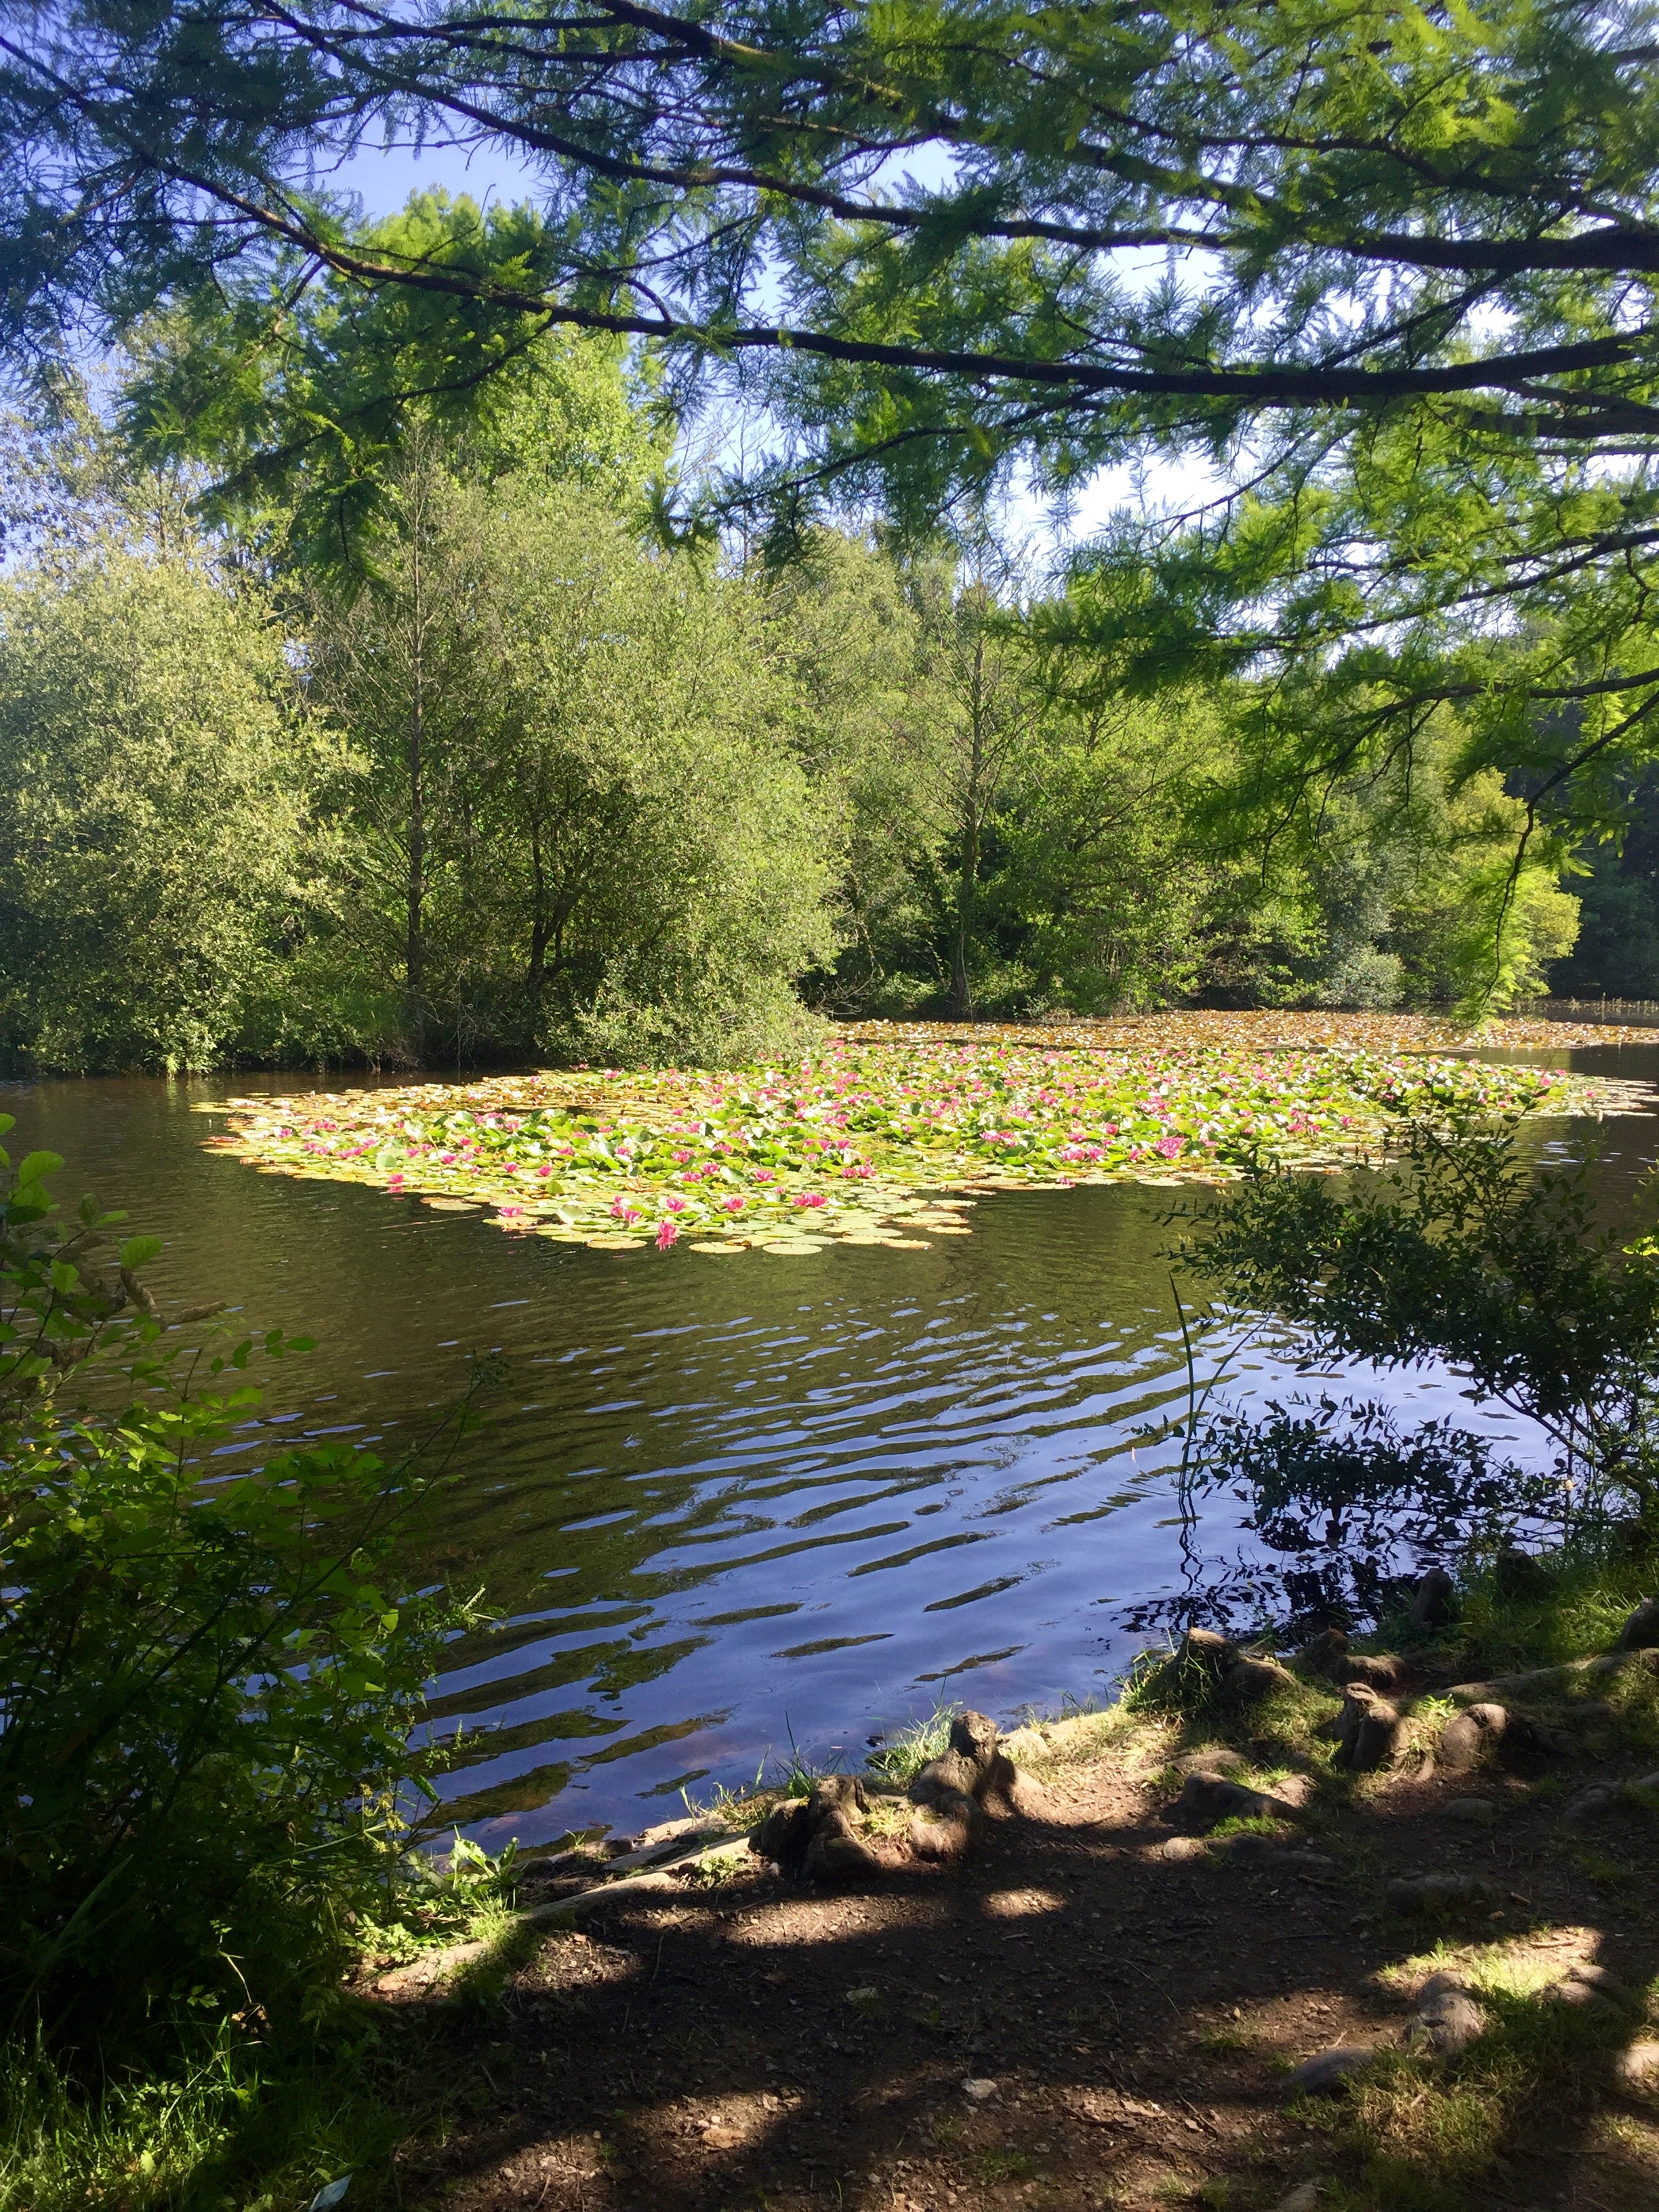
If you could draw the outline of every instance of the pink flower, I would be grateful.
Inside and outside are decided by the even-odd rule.
[[[501,1217],[509,1218],[522,1216],[524,1210],[521,1206],[504,1206],[498,1209]]]
[[[665,1209],[671,1212],[677,1212],[685,1209],[686,1202],[684,1199],[675,1196],[670,1196],[665,1201]]]
[[[763,1184],[775,1182],[777,1178],[774,1171],[765,1169],[758,1169],[754,1171],[753,1179],[756,1182]]]
[[[1173,1135],[1160,1138],[1152,1149],[1158,1154],[1168,1158],[1173,1158],[1184,1149],[1185,1139]]]
[[[722,1210],[729,1213],[735,1214],[742,1211],[746,1200],[741,1196],[733,1196],[724,1200]]]
[[[654,1241],[658,1250],[665,1250],[670,1248],[678,1241],[678,1232],[677,1226],[672,1220],[665,1219],[659,1224]]]
[[[811,1208],[822,1207],[825,1203],[824,1196],[821,1194],[814,1192],[796,1193],[793,1202],[798,1207]]]
[[[673,1152],[672,1157],[676,1163],[681,1165],[688,1164],[693,1158],[693,1153],[685,1150],[679,1150]]]

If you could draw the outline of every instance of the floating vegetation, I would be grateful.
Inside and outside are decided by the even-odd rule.
[[[210,1143],[270,1172],[364,1182],[448,1210],[489,1208],[497,1227],[623,1252],[649,1245],[720,1254],[747,1248],[806,1257],[837,1243],[913,1250],[969,1231],[971,1205],[987,1191],[1122,1181],[1223,1182],[1259,1161],[1333,1169],[1377,1153],[1400,1119],[1462,1108],[1512,1113],[1565,1107],[1571,1080],[1559,1073],[1425,1057],[1395,1060],[1334,1042],[1300,1048],[1250,1042],[1234,1016],[1230,1042],[1209,1042],[1189,1017],[1164,1017],[1124,1045],[1017,1041],[992,1032],[862,1025],[794,1064],[726,1072],[580,1070],[231,1102],[229,1131]]]

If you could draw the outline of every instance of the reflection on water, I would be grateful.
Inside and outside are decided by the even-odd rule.
[[[525,1238],[362,1188],[265,1176],[199,1148],[211,1124],[188,1109],[225,1085],[107,1079],[0,1091],[23,1139],[68,1155],[64,1195],[88,1187],[169,1241],[150,1276],[163,1297],[229,1299],[258,1322],[317,1334],[319,1351],[278,1375],[248,1448],[321,1432],[397,1442],[460,1393],[467,1353],[499,1348],[511,1374],[486,1431],[469,1442],[439,1547],[454,1581],[483,1589],[502,1627],[457,1646],[439,1686],[439,1726],[468,1732],[450,1808],[483,1840],[537,1842],[591,1823],[637,1824],[684,1784],[744,1779],[791,1745],[858,1755],[870,1729],[955,1696],[997,1712],[1103,1690],[1139,1642],[1126,1620],[1184,1583],[1166,1451],[1137,1441],[1137,1431],[1183,1404],[1188,1386],[1164,1252],[1171,1194],[1127,1187],[997,1196],[977,1207],[975,1235],[915,1252],[836,1247],[811,1259],[599,1253]],[[1621,1186],[1651,1146],[1650,1122],[1606,1124],[1608,1178]],[[1406,1377],[1388,1393],[1418,1410],[1470,1412],[1443,1382]],[[1659,1050],[1644,1048],[1576,1055],[1577,1064],[1642,1077],[1659,1068]],[[1252,1395],[1285,1385],[1285,1370],[1258,1346],[1242,1374]],[[1201,1534],[1209,1550],[1235,1550],[1229,1500]]]

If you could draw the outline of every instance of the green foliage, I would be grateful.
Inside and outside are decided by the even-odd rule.
[[[1249,1501],[1249,1522],[1274,1561],[1252,1577],[1254,1597],[1279,1584],[1294,1613],[1373,1620],[1396,1599],[1400,1562],[1464,1564],[1473,1552],[1490,1552],[1522,1526],[1553,1535],[1559,1529],[1564,1500],[1559,1477],[1517,1468],[1496,1455],[1491,1440],[1440,1419],[1402,1431],[1395,1415],[1377,1401],[1343,1402],[1325,1393],[1316,1400],[1269,1401],[1263,1413],[1224,1408],[1204,1422],[1183,1464],[1193,1492],[1224,1488]]]
[[[197,424],[260,482],[312,470],[340,526],[408,404],[450,409],[568,329],[656,348],[675,400],[732,399],[772,427],[743,483],[713,487],[728,514],[770,506],[773,548],[796,542],[828,501],[883,513],[917,543],[962,534],[1015,484],[1066,503],[1100,471],[1186,457],[1209,471],[1217,496],[1177,517],[1124,510],[1084,553],[1073,626],[1135,700],[1251,684],[1227,805],[1264,841],[1452,744],[1450,792],[1481,784],[1519,805],[1509,864],[1481,883],[1482,993],[1504,993],[1571,932],[1540,904],[1572,848],[1619,830],[1651,752],[1659,666],[1654,649],[1656,335],[1633,301],[1653,276],[1650,214],[1659,164],[1659,61],[1615,13],[1507,0],[1429,14],[1382,3],[1107,10],[920,0],[877,10],[727,1],[695,25],[566,7],[461,39],[416,14],[360,21],[319,0],[272,22],[210,0],[136,17],[81,5],[51,13],[9,50],[0,77],[15,147],[3,336],[32,368],[89,311],[116,330],[191,328],[187,373],[153,379],[145,421],[186,444]],[[533,149],[549,179],[544,216],[425,199],[393,223],[363,228],[318,181],[381,125],[436,141]],[[1335,963],[1343,989],[1385,991],[1387,965]]]
[[[867,1763],[871,1769],[894,1784],[908,1785],[926,1765],[948,1749],[952,1721],[963,1709],[958,1704],[941,1701],[927,1717],[887,1732]]]
[[[194,550],[138,550],[106,537],[82,555],[52,557],[0,583],[0,1047],[56,1068],[211,1066],[246,1030],[261,999],[276,989],[292,939],[313,898],[313,872],[321,857],[309,821],[310,787],[325,750],[302,713],[278,633],[255,590],[234,584]]]
[[[206,467],[206,512],[269,544],[284,566],[349,586],[374,564],[373,537],[385,516],[387,489],[414,441],[434,437],[468,479],[489,483],[508,477],[589,490],[614,507],[641,506],[648,478],[665,465],[665,442],[618,340],[549,330],[544,318],[463,291],[369,288],[337,273],[295,290],[285,272],[273,297],[258,291],[196,290],[135,335],[135,365],[122,390],[118,425],[130,448],[147,460]],[[403,211],[359,231],[356,242],[366,255],[476,287],[522,288],[542,253],[543,222],[529,207],[480,209],[471,198],[430,191],[414,194]]]
[[[1486,1123],[1450,1108],[1443,1121],[1413,1121],[1402,1133],[1402,1164],[1352,1192],[1288,1173],[1262,1173],[1220,1207],[1187,1255],[1189,1263],[1239,1305],[1279,1313],[1305,1332],[1310,1357],[1360,1358],[1394,1367],[1439,1358],[1542,1425],[1560,1448],[1559,1477],[1571,1511],[1592,1519],[1622,1507],[1650,1517],[1659,1508],[1659,1271],[1650,1241],[1629,1247],[1595,1226],[1586,1167],[1539,1172],[1520,1148],[1514,1122]]]
[[[790,982],[824,947],[830,840],[787,741],[791,699],[768,661],[753,599],[740,582],[707,575],[684,556],[653,556],[592,495],[458,483],[428,443],[391,475],[373,575],[348,609],[320,613],[314,635],[312,689],[362,748],[368,770],[356,795],[357,866],[348,899],[346,940],[362,960],[365,988],[402,970],[404,1046],[416,1059],[441,1035],[463,1054],[478,1043],[609,1059],[739,1060],[791,1043],[805,1026]]]
[[[245,1428],[260,1394],[246,1378],[252,1363],[308,1347],[276,1332],[213,1350],[189,1327],[164,1328],[136,1271],[159,1249],[152,1238],[113,1239],[117,1222],[88,1200],[67,1229],[54,1217],[45,1179],[63,1164],[40,1152],[6,1170],[0,1216],[0,1850],[9,1905],[0,1942],[0,1998],[8,2033],[112,2048],[238,2016],[251,2029],[326,1998],[348,1951],[347,1916],[386,1896],[411,1806],[440,1754],[410,1741],[439,1648],[466,1609],[407,1590],[392,1556],[434,1476],[340,1444],[279,1455],[249,1472],[220,1472],[212,1454]]]

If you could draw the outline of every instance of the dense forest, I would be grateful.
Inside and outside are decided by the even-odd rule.
[[[421,317],[335,283],[312,293],[289,343],[237,383],[231,313],[144,330],[97,392],[60,378],[54,407],[12,420],[9,565],[0,595],[0,1043],[15,1063],[60,1069],[524,1058],[743,1058],[783,1045],[816,1015],[1095,1013],[1162,1006],[1499,1004],[1536,989],[1573,944],[1578,909],[1560,847],[1537,846],[1515,867],[1522,807],[1493,769],[1464,769],[1450,707],[1404,758],[1331,780],[1312,805],[1275,817],[1249,790],[1250,677],[1137,687],[1091,636],[1091,572],[1055,572],[980,525],[948,538],[817,520],[792,545],[674,526],[666,418],[640,359],[612,338],[536,333],[489,377],[421,399]],[[1640,989],[1652,936],[1628,926],[1647,884],[1601,862],[1589,879],[1590,927],[1578,961],[1592,988]],[[386,231],[459,253],[514,217],[429,194]]]

